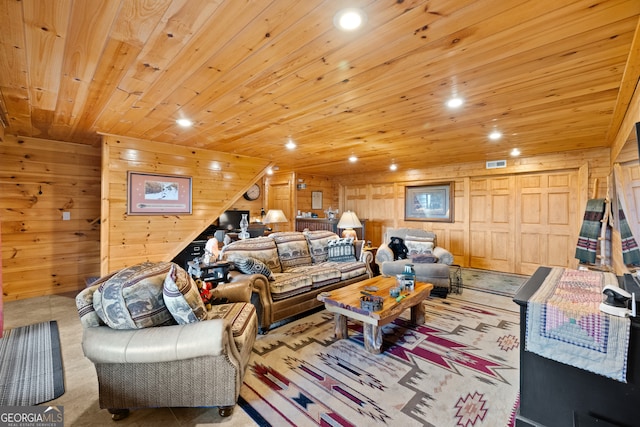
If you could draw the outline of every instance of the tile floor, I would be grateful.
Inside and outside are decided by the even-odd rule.
[[[62,396],[42,405],[60,405],[64,407],[65,426],[109,426],[113,427],[124,426],[227,426],[231,427],[246,426],[256,426],[255,422],[237,405],[231,417],[223,418],[219,416],[217,408],[165,408],[133,410],[128,418],[117,422],[112,421],[109,412],[98,407],[98,387],[96,373],[92,363],[84,357],[81,346],[82,328],[75,308],[75,294],[45,296],[16,301],[4,301],[4,328],[9,329],[49,320],[56,320],[59,326],[65,379],[65,392]]]

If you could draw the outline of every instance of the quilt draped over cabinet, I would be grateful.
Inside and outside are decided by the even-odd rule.
[[[553,268],[535,294],[530,298],[527,306],[526,333],[525,349],[544,357],[614,379],[626,383],[628,346],[630,334],[630,318],[613,316],[600,311],[599,306],[603,299],[602,290],[608,284],[619,286],[615,274],[604,272],[572,270],[557,267]]]

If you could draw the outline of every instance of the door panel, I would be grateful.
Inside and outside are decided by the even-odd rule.
[[[294,230],[295,218],[294,210],[292,209],[293,205],[291,201],[291,186],[289,182],[278,182],[269,184],[268,199],[268,209],[281,209],[289,222],[285,224],[273,224],[272,227],[274,231],[287,231]]]
[[[470,252],[469,263],[470,267],[526,274],[531,274],[540,266],[575,266],[576,262],[574,256],[577,239],[576,223],[580,215],[577,211],[579,188],[577,171],[561,171],[563,172],[518,175],[507,177],[474,178],[470,183]]]
[[[580,215],[577,211],[579,187],[577,171],[564,171],[562,172],[516,176],[516,202],[519,207],[519,217],[515,218],[516,229],[514,231],[516,252],[515,267],[514,272],[522,274],[532,274],[540,265],[551,266],[574,267],[576,263],[574,257],[577,240],[575,233],[577,219]]]
[[[513,177],[492,177],[488,178],[471,179],[470,184],[470,252],[469,261],[470,267],[503,271],[512,271],[513,259],[513,228],[511,221],[514,213],[512,192],[513,184]]]

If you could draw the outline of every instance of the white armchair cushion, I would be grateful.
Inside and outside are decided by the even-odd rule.
[[[225,344],[230,339],[231,325],[222,319],[212,319],[191,324],[133,330],[115,330],[106,326],[85,329],[82,344],[85,356],[95,363],[145,363],[166,362],[205,356],[214,356],[222,354]]]

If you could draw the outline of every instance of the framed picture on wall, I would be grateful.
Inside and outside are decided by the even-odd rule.
[[[323,195],[321,191],[312,191],[312,209],[322,209],[323,201]]]
[[[412,221],[447,222],[453,222],[453,205],[452,182],[427,185],[405,187],[405,220]]]
[[[178,214],[192,214],[192,181],[191,177],[136,172],[128,171],[128,183],[127,212],[130,215],[155,215]]]

